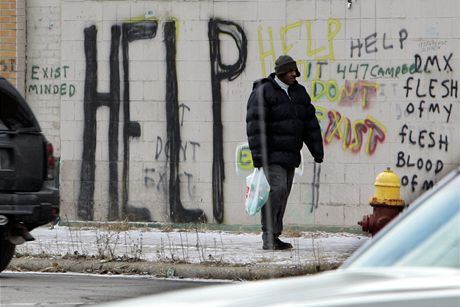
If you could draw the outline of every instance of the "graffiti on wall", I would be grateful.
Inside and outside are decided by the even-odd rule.
[[[249,146],[247,142],[241,144],[239,144],[236,149],[235,154],[235,158],[236,170],[237,174],[245,174],[248,172],[253,170],[253,164],[252,155]]]
[[[364,109],[368,108],[369,104],[375,97],[379,88],[379,84],[374,82],[362,80],[356,81],[352,81],[346,80],[340,88],[336,80],[330,80],[326,81],[319,79],[315,79],[311,81],[312,94],[311,98],[314,102],[319,100],[324,97],[331,102],[337,102],[338,105],[345,106],[350,106],[357,103]]]
[[[279,40],[273,37],[273,27],[258,28],[259,55],[262,75],[267,75],[267,65],[273,62],[279,54],[302,50],[295,54],[306,54],[308,58],[296,60],[304,80],[310,85],[312,101],[316,102],[317,116],[321,125],[325,144],[331,144],[334,140],[342,142],[342,149],[357,153],[364,149],[366,154],[372,155],[386,139],[387,129],[378,119],[370,115],[364,115],[362,119],[351,119],[345,116],[345,111],[327,107],[322,102],[332,102],[338,107],[360,106],[363,111],[370,109],[378,95],[385,96],[390,86],[395,96],[399,86],[398,82],[388,83],[389,79],[403,79],[407,80],[404,90],[408,100],[411,93],[419,101],[408,101],[403,111],[409,117],[417,117],[425,122],[437,117],[442,123],[449,124],[454,106],[451,101],[457,97],[457,81],[448,76],[453,72],[453,53],[438,54],[432,53],[444,49],[448,45],[446,40],[424,40],[419,43],[420,52],[406,63],[393,63],[363,60],[368,55],[402,51],[408,47],[409,31],[403,28],[394,33],[370,33],[362,38],[350,38],[348,59],[359,59],[359,62],[351,61],[340,62],[334,55],[335,40],[341,28],[340,20],[330,19],[328,21],[298,22],[279,27]],[[399,132],[400,144],[416,146],[423,150],[437,150],[447,152],[449,145],[449,133],[437,126],[421,128],[416,125],[403,123]],[[432,177],[442,171],[444,162],[440,159],[414,157],[409,153],[400,150],[397,154],[396,168],[423,170]],[[327,36],[320,41],[326,42],[312,53],[311,26],[327,27]],[[402,176],[402,186],[409,186],[413,193],[418,185],[424,190],[433,186],[433,180],[426,180],[421,183],[417,182],[417,174]],[[306,26],[307,39],[300,42],[287,42],[286,38],[289,31],[294,31]],[[327,79],[322,74],[326,70],[335,72],[336,79]],[[431,75],[427,81],[425,75]],[[447,77],[436,77],[442,74]]]
[[[384,125],[372,116],[368,115],[367,118],[360,120],[356,120],[352,123],[350,119],[341,115],[341,113],[334,109],[329,110],[320,106],[317,106],[317,117],[323,129],[324,139],[325,144],[331,143],[334,139],[341,140],[343,150],[349,150],[352,152],[359,152],[363,148],[368,155],[372,155],[376,150],[379,143],[383,143],[385,139],[387,131]]]
[[[404,111],[407,118],[414,119],[424,122],[428,121],[445,124],[450,124],[452,112],[455,106],[452,100],[458,99],[458,80],[452,79],[449,73],[453,72],[451,62],[453,54],[421,56],[419,53],[414,56],[415,67],[419,73],[426,75],[430,78],[415,78],[411,76],[406,79],[403,88],[404,94],[408,102]],[[450,134],[439,125],[426,125],[422,127],[418,124],[403,122],[398,133],[400,144],[418,148],[420,154],[416,155],[400,150],[396,157],[396,167],[408,171],[408,175],[401,176],[401,185],[409,187],[411,192],[419,190],[424,191],[433,187],[434,183],[433,178],[444,169],[443,154],[449,152]],[[421,174],[428,175],[430,179],[419,179]],[[443,73],[446,73],[445,78],[439,78]],[[436,73],[436,78],[431,73]]]
[[[7,59],[3,58],[1,59],[0,60],[0,72],[14,72],[16,68],[16,59],[14,58]]]
[[[166,73],[166,101],[167,135],[167,141],[169,144],[169,193],[170,217],[173,222],[206,222],[207,218],[202,209],[185,209],[181,203],[180,188],[179,169],[181,145],[179,109],[176,61],[176,26],[175,21],[170,21],[165,23],[164,30],[166,53],[166,62],[167,66]]]
[[[217,19],[210,19],[208,26],[208,36],[210,44],[211,74],[212,98],[213,126],[213,151],[212,180],[213,184],[212,188],[213,210],[214,217],[220,224],[223,221],[224,207],[223,191],[224,187],[223,183],[225,178],[223,150],[222,104],[221,81],[226,80],[231,81],[237,78],[245,69],[247,54],[247,38],[241,26],[233,22]],[[238,52],[238,56],[236,62],[230,65],[224,64],[221,55],[221,43],[218,35],[228,35],[235,41]]]
[[[87,220],[93,220],[94,216],[94,198],[96,161],[95,163],[97,126],[96,115],[97,109],[103,106],[108,107],[110,111],[109,134],[109,196],[108,220],[112,220],[117,219],[119,214],[117,153],[118,155],[118,138],[116,134],[119,124],[118,118],[119,114],[120,94],[119,50],[121,34],[121,30],[119,26],[112,26],[111,31],[110,76],[110,93],[101,93],[97,92],[98,77],[97,46],[97,30],[95,26],[90,26],[84,30],[84,44],[86,64],[85,84],[84,93],[84,122],[82,159],[80,179],[80,187],[77,212],[80,219]]]
[[[110,198],[108,219],[113,220],[121,217],[139,221],[152,221],[148,208],[136,208],[128,205],[129,197],[129,166],[130,138],[141,136],[140,123],[130,120],[129,43],[138,40],[153,39],[156,35],[159,22],[147,20],[138,22],[127,23],[112,26],[111,52],[110,57],[110,93],[97,93],[97,30],[95,26],[87,27],[85,33],[86,78],[85,82],[84,109],[85,119],[83,153],[81,171],[81,182],[78,213],[80,218],[92,221],[94,213],[93,209],[95,170],[96,133],[97,126],[96,117],[96,110],[102,106],[108,106],[110,110],[109,139],[109,192]],[[169,179],[169,199],[171,219],[176,222],[206,221],[206,218],[202,210],[196,209],[188,210],[183,207],[180,200],[180,185],[178,173],[179,156],[181,144],[178,112],[179,108],[177,97],[177,78],[175,64],[176,49],[175,34],[175,21],[165,22],[164,29],[167,64],[166,89],[166,112],[168,137]],[[118,139],[120,108],[120,101],[123,109],[123,166],[121,184],[121,204],[118,197],[120,190],[118,185],[119,177],[117,164],[119,148]],[[123,63],[123,97],[120,96],[120,89],[119,54],[120,44],[122,49]]]
[[[289,24],[279,27],[279,40],[274,39],[272,25],[265,28],[259,25],[258,32],[259,58],[261,63],[261,74],[266,76],[268,60],[274,61],[278,55],[300,50],[307,55],[307,59],[298,59],[297,63],[302,74],[303,80],[310,85],[312,102],[316,102],[317,115],[321,125],[326,146],[335,140],[342,141],[342,148],[357,154],[362,149],[369,155],[374,154],[378,144],[385,142],[386,127],[374,117],[369,115],[364,119],[351,120],[334,109],[329,110],[321,103],[326,102],[333,102],[338,107],[349,107],[358,106],[364,111],[370,108],[373,102],[384,85],[376,81],[385,78],[399,78],[405,75],[413,75],[418,72],[416,63],[392,65],[361,61],[357,63],[348,61],[344,63],[336,59],[334,50],[337,37],[342,27],[340,20],[330,18],[326,21],[308,21]],[[380,34],[376,32],[370,34],[363,39],[355,38],[350,40],[350,58],[356,57],[360,58],[365,54],[385,52],[389,50],[403,50],[406,46],[409,35],[405,28],[399,30],[395,38],[388,38],[395,36],[388,33]],[[313,27],[322,27],[327,29],[322,45],[313,50],[312,30]],[[306,28],[307,38],[303,43],[291,42],[287,41],[287,33],[291,31],[300,31],[301,26]],[[324,71],[332,69],[339,79],[328,79],[324,77]]]
[[[319,163],[314,162],[313,165],[313,179],[311,185],[312,190],[311,191],[311,202],[310,213],[311,213],[316,209],[318,208],[319,202],[320,181],[321,169],[321,164]]]
[[[136,220],[152,220],[149,209],[129,207],[129,166],[130,138],[141,136],[140,123],[130,120],[129,42],[155,38],[158,27],[158,20],[146,20],[126,23],[112,26],[110,62],[110,93],[97,93],[97,30],[95,26],[84,29],[85,39],[86,74],[84,101],[84,139],[81,172],[81,183],[78,206],[78,214],[81,219],[90,220],[94,218],[94,200],[96,133],[97,127],[96,112],[99,107],[108,106],[110,111],[109,138],[109,190],[110,198],[108,219],[116,219],[126,217]],[[156,160],[163,152],[170,166],[166,172],[156,172],[160,178],[156,181],[151,177],[155,172],[154,168],[145,168],[145,185],[156,184],[157,191],[167,188],[170,210],[170,217],[173,222],[206,222],[207,218],[202,209],[186,209],[182,206],[180,191],[181,177],[186,175],[189,194],[191,191],[191,174],[187,172],[179,173],[179,166],[182,157],[186,160],[187,146],[192,149],[193,159],[200,144],[194,141],[182,142],[179,128],[183,122],[184,110],[189,107],[178,102],[178,91],[176,61],[176,22],[172,20],[164,23],[164,43],[166,51],[166,122],[167,140],[158,139],[155,156]],[[210,49],[213,120],[213,166],[212,170],[213,186],[213,217],[220,224],[223,220],[223,183],[225,178],[223,154],[223,142],[221,104],[222,104],[221,81],[226,80],[231,81],[238,77],[245,68],[247,53],[247,40],[241,27],[233,22],[210,18],[208,34]],[[234,39],[239,52],[237,61],[231,65],[222,64],[220,34],[228,35]],[[120,191],[117,159],[119,150],[118,137],[120,110],[121,106],[123,119],[123,167],[121,179],[121,202],[118,196]],[[123,61],[123,79],[120,78],[119,63],[119,50],[121,46]],[[120,85],[123,81],[123,95],[120,94]]]
[[[76,86],[73,84],[66,81],[70,76],[70,66],[66,65],[58,66],[48,66],[32,65],[30,69],[30,74],[29,83],[27,87],[27,91],[29,94],[42,95],[56,95],[70,97],[74,96],[76,93]]]
[[[417,97],[404,106],[405,116],[423,119],[436,117],[443,123],[450,123],[454,105],[448,99],[457,98],[457,80],[431,78],[428,83],[420,81],[420,74],[452,73],[453,54],[427,55],[421,53],[445,46],[435,43],[425,43],[420,54],[416,54],[412,62],[398,64],[365,60],[366,55],[381,54],[384,58],[385,52],[405,50],[410,33],[405,28],[393,33],[371,33],[363,38],[352,38],[346,52],[349,58],[344,61],[337,60],[337,38],[342,28],[340,20],[331,18],[327,20],[293,22],[275,29],[272,25],[257,28],[258,52],[262,75],[267,75],[267,70],[279,54],[305,54],[307,58],[297,60],[303,79],[309,85],[326,145],[337,144],[346,152],[373,155],[388,138],[387,129],[379,119],[369,114],[385,87],[389,88],[388,79],[405,79],[406,98]],[[84,116],[83,146],[78,211],[79,218],[90,220],[94,218],[94,203],[97,132],[96,112],[102,107],[108,108],[110,116],[108,132],[109,172],[108,188],[109,198],[108,219],[113,220],[128,217],[133,220],[150,222],[153,218],[148,208],[137,208],[129,205],[130,142],[144,133],[139,122],[130,119],[130,44],[135,41],[157,39],[157,32],[163,30],[166,71],[165,114],[166,119],[165,134],[157,132],[153,155],[155,162],[165,161],[165,167],[143,167],[144,184],[150,192],[167,195],[170,219],[174,222],[207,222],[208,218],[202,209],[185,209],[181,193],[185,190],[190,198],[194,195],[194,173],[181,169],[181,162],[196,161],[201,144],[194,140],[185,140],[180,137],[185,115],[191,107],[179,102],[177,62],[177,20],[163,21],[146,19],[116,24],[111,27],[110,64],[110,89],[108,93],[97,92],[97,29],[94,25],[84,29],[86,69],[84,93]],[[248,42],[243,27],[235,22],[210,17],[207,25],[209,46],[213,128],[212,145],[212,196],[213,220],[219,223],[224,221],[224,191],[225,185],[223,123],[222,105],[225,101],[222,92],[222,83],[234,81],[245,71],[248,54]],[[65,82],[70,66],[50,67],[34,65],[30,72],[29,93],[58,95],[72,97],[76,92],[75,85]],[[398,134],[400,144],[447,152],[451,136],[434,127],[421,129],[408,122],[401,125]],[[440,159],[416,157],[411,153],[399,151],[396,158],[396,167],[436,174],[443,170],[444,162]],[[253,168],[249,148],[242,146],[237,149],[237,171],[247,171]],[[223,36],[231,39],[237,50],[234,63],[225,63],[221,49]],[[318,206],[320,167],[314,164],[312,188],[312,211]],[[402,183],[415,191],[416,186],[431,187],[432,181],[418,183],[415,175],[402,177]],[[290,34],[301,30],[306,32],[306,40],[289,41]],[[326,36],[321,40],[313,39],[313,34],[319,27]],[[346,111],[358,107],[363,114],[350,116]],[[121,173],[118,167],[120,153],[123,158]],[[278,30],[280,39],[273,38],[274,30]]]
[[[97,92],[98,77],[97,48],[97,30],[94,25],[84,29],[84,41],[86,65],[84,96],[84,117],[83,146],[81,172],[80,189],[78,205],[78,216],[82,219],[91,221],[94,217],[95,161],[97,126],[96,113],[99,108],[104,106],[109,108],[110,115],[108,132],[109,172],[109,198],[108,219],[115,220],[121,217],[134,219],[138,221],[151,220],[150,213],[147,208],[136,208],[128,206],[127,174],[129,167],[129,137],[140,137],[140,127],[138,123],[129,121],[129,84],[129,68],[129,59],[128,46],[131,41],[155,37],[158,24],[154,21],[144,21],[146,22],[132,23],[112,26],[111,31],[110,66],[110,93]],[[121,204],[119,198],[119,180],[118,167],[119,139],[119,121],[121,100],[123,103],[123,111],[128,111],[123,113],[123,150],[122,199]],[[123,47],[124,89],[123,98],[121,98],[120,90],[119,51],[121,45]]]
[[[282,26],[279,27],[280,43],[281,45],[279,54],[295,53],[302,54],[306,54],[308,58],[317,62],[330,61],[335,61],[335,56],[334,41],[341,28],[341,22],[337,19],[330,18],[326,22],[320,21],[300,21]],[[265,30],[263,26],[259,26],[257,30],[258,34],[259,58],[261,65],[261,71],[263,76],[267,76],[267,62],[270,64],[275,62],[277,55],[275,47],[275,41],[273,37],[273,26],[268,26]],[[300,27],[305,27],[307,35],[306,43],[304,44],[298,45],[288,41],[287,37],[288,32],[293,31],[300,31]],[[315,41],[312,37],[312,33],[314,32],[316,27],[323,27],[327,29],[326,41],[328,42],[315,48]],[[264,41],[268,42],[268,48],[264,43]]]
[[[144,185],[148,188],[155,188],[157,192],[162,192],[167,194],[168,184],[165,179],[167,174],[167,170],[158,170],[154,168],[144,168]],[[182,141],[180,147],[179,162],[197,161],[197,149],[201,146],[199,142],[188,140],[190,141]],[[170,155],[169,142],[168,140],[164,141],[160,136],[157,135],[155,151],[155,161],[163,160],[164,161],[170,161]],[[178,172],[179,182],[186,182],[188,195],[188,196],[193,199],[195,187],[193,184],[193,174],[186,171]],[[182,128],[182,119],[180,125]]]
[[[369,54],[376,53],[387,50],[390,50],[395,48],[404,49],[404,44],[408,37],[408,33],[406,29],[401,29],[398,34],[398,38],[396,39],[396,43],[391,41],[391,40],[386,38],[392,36],[392,34],[384,33],[380,35],[376,32],[370,34],[363,39],[359,38],[355,39],[352,38],[350,44],[350,58],[353,58],[355,56],[360,57],[365,54]],[[399,46],[394,46],[396,44]]]
[[[447,46],[447,40],[440,40],[431,39],[427,40],[423,40],[419,42],[418,47],[419,48],[421,53],[428,52],[438,52],[442,47]]]

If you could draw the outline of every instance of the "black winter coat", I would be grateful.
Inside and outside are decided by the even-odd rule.
[[[282,88],[275,81],[275,74],[273,73],[266,78],[254,82],[253,89],[248,101],[246,118],[248,142],[252,155],[254,167],[263,167],[263,144],[265,139],[267,150],[267,164],[278,164],[288,168],[299,166],[301,159],[300,152],[304,142],[316,162],[322,162],[324,154],[323,149],[323,142],[320,127],[315,114],[315,109],[305,88],[296,82],[288,87],[290,99]]]

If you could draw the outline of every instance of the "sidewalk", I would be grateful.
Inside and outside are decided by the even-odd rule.
[[[194,229],[190,230],[155,229],[151,228],[133,229],[90,228],[55,226],[54,229],[42,227],[33,230],[32,235],[37,239],[17,247],[17,256],[12,262],[9,268],[14,270],[95,272],[102,273],[141,273],[172,277],[235,279],[257,279],[305,274],[336,267],[361,245],[368,240],[366,236],[348,233],[304,232],[288,232],[281,238],[291,243],[295,248],[285,251],[266,251],[262,249],[261,235],[257,233],[244,233],[224,231]]]

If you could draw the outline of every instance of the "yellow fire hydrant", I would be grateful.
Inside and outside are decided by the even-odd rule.
[[[357,223],[362,226],[362,230],[370,233],[374,235],[395,217],[404,209],[405,203],[400,196],[400,179],[398,175],[393,172],[389,167],[383,172],[376,177],[374,185],[375,187],[375,192],[374,196],[370,198],[369,203],[373,208],[373,214],[363,216],[362,220]]]

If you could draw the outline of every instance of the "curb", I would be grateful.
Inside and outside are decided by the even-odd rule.
[[[315,274],[321,271],[331,270],[338,267],[341,263],[327,263],[318,268],[314,265],[297,266],[293,267],[271,266],[227,266],[212,264],[161,263],[143,261],[143,262],[112,261],[91,259],[56,259],[29,257],[22,257],[20,258],[13,258],[7,270],[16,271],[55,272],[69,272],[88,273],[116,275],[121,274],[146,275],[150,275],[161,278],[215,279],[226,280],[256,280]]]

